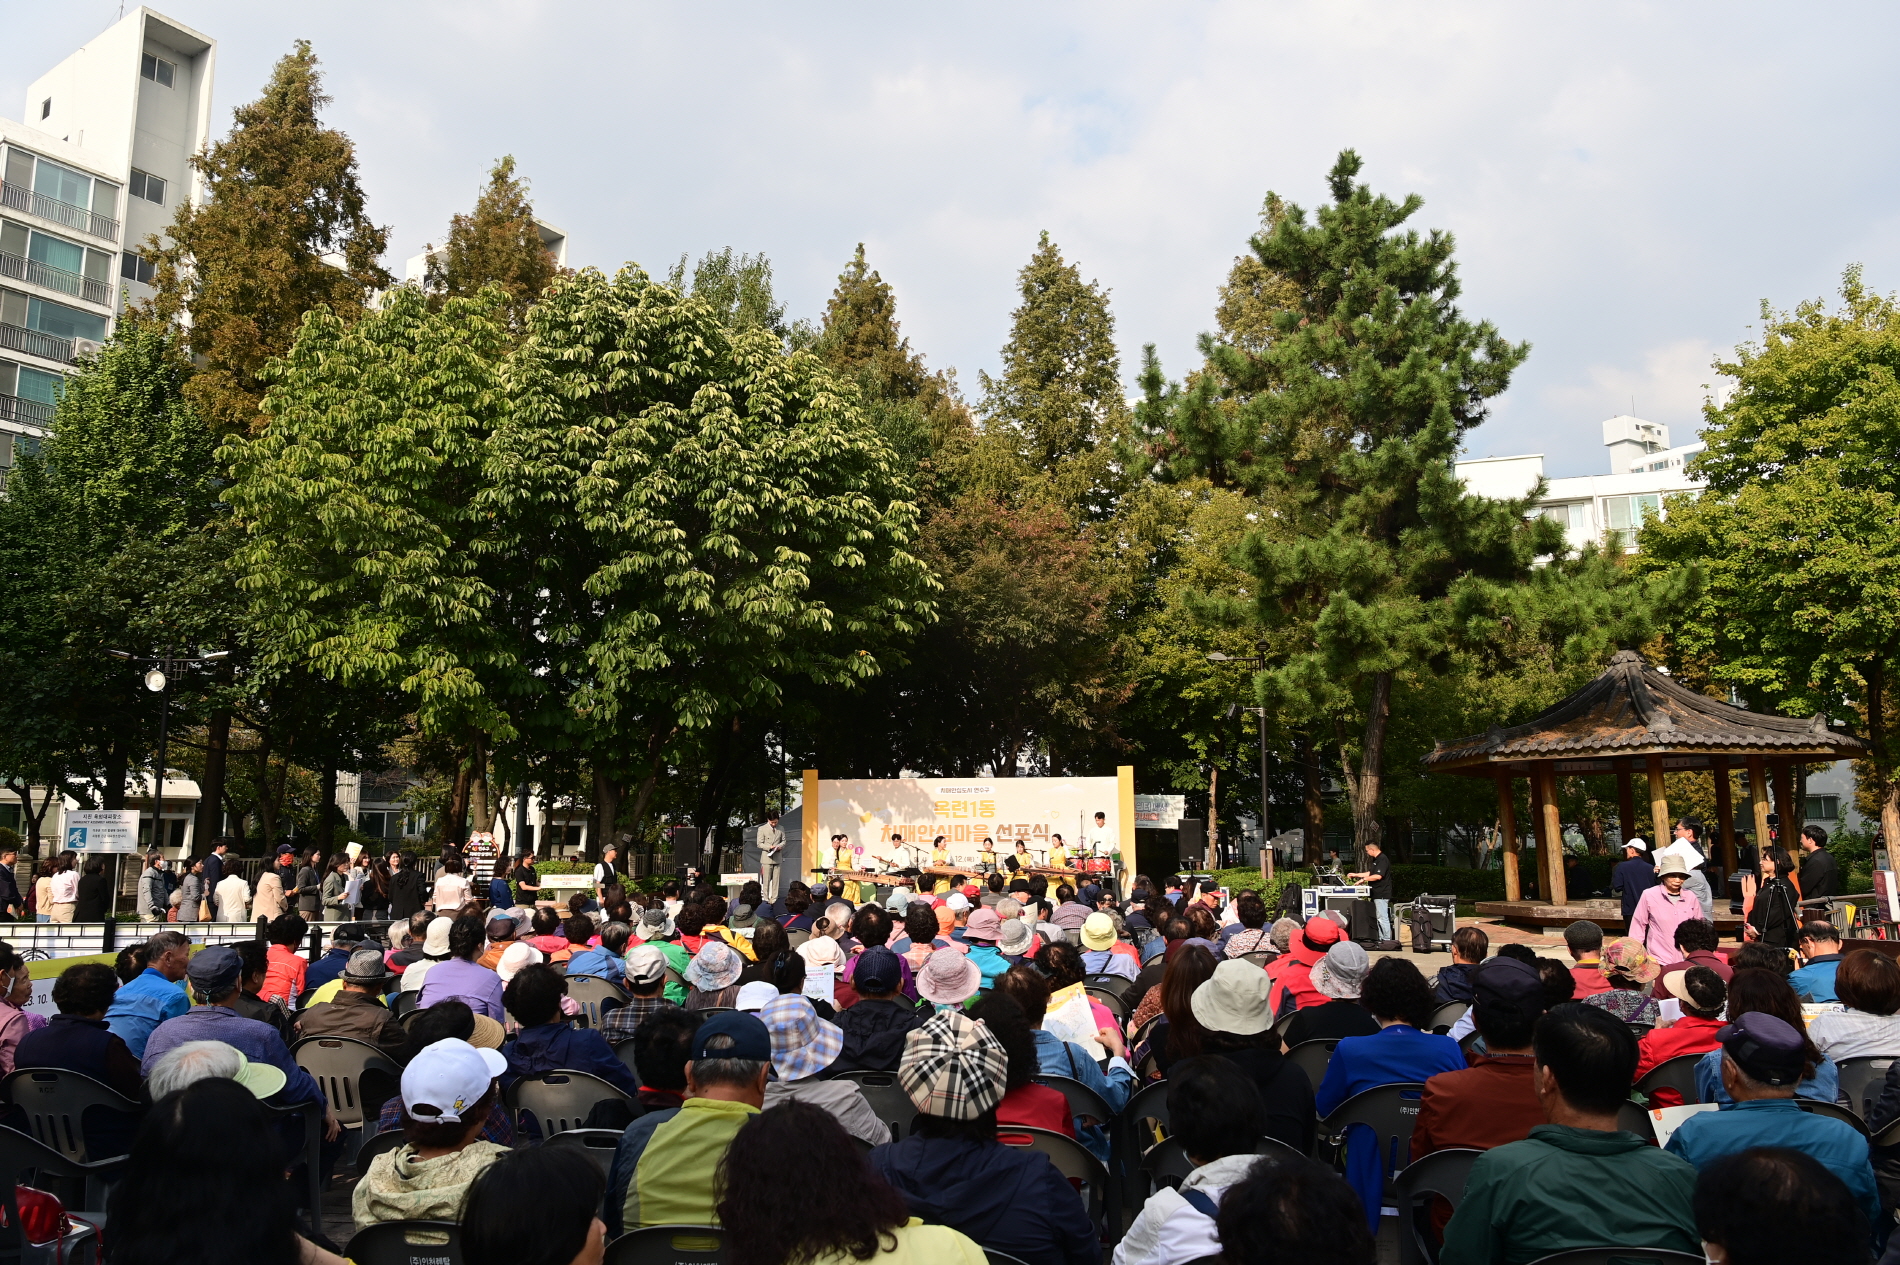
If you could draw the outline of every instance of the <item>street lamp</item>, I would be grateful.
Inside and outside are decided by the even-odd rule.
[[[1260,825],[1262,847],[1268,847],[1271,836],[1269,813],[1269,772],[1267,738],[1267,711],[1263,706],[1238,708],[1238,710],[1257,714],[1260,725]],[[1231,656],[1218,651],[1208,652],[1205,657],[1209,662],[1217,664],[1237,664],[1260,670],[1266,667],[1269,642],[1262,640],[1256,643],[1257,656]]]
[[[183,667],[204,665],[228,657],[229,651],[202,652],[196,655],[180,655],[168,649],[158,656],[141,656],[118,650],[108,650],[112,656],[144,665],[150,665],[143,675],[143,684],[148,691],[160,695],[160,724],[156,757],[156,769],[154,781],[152,847],[162,847],[162,814],[168,738],[169,692],[172,676]]]

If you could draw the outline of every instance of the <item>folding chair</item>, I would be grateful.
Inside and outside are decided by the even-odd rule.
[[[518,1132],[522,1129],[521,1119],[524,1113],[535,1116],[543,1140],[563,1131],[583,1128],[597,1103],[608,1100],[631,1101],[621,1090],[601,1078],[579,1070],[559,1069],[537,1076],[520,1078],[506,1092],[506,1103],[516,1119]]]
[[[1338,1039],[1316,1039],[1303,1042],[1291,1048],[1285,1055],[1286,1059],[1306,1072],[1312,1087],[1316,1092],[1322,1083],[1333,1053],[1338,1043]]]
[[[1349,1125],[1364,1125],[1373,1131],[1384,1174],[1384,1197],[1389,1203],[1398,1173],[1409,1164],[1410,1143],[1419,1111],[1423,1087],[1422,1083],[1396,1083],[1368,1088],[1350,1097],[1321,1122],[1321,1132],[1335,1145],[1344,1144]]]
[[[336,1119],[346,1128],[357,1128],[374,1119],[386,1100],[400,1091],[402,1069],[377,1047],[353,1038],[314,1036],[301,1039],[291,1049],[293,1060],[317,1082]],[[369,1090],[386,1092],[365,1092],[364,1079],[370,1078]]]
[[[1895,1062],[1894,1058],[1886,1056],[1861,1056],[1842,1059],[1838,1062],[1840,1096],[1863,1120],[1871,1115],[1873,1106],[1883,1086],[1888,1070]]]
[[[1673,1088],[1679,1093],[1683,1104],[1699,1103],[1699,1093],[1695,1081],[1695,1071],[1704,1054],[1697,1053],[1677,1056],[1664,1061],[1636,1081],[1634,1089],[1647,1097],[1660,1088]]]
[[[631,998],[626,990],[611,981],[593,976],[569,976],[567,984],[567,995],[578,1003],[589,1027],[599,1029],[603,1011],[601,1004],[610,1000],[618,1004],[624,1004]]]
[[[345,1249],[345,1257],[355,1265],[459,1265],[462,1259],[459,1238],[459,1224],[453,1221],[431,1220],[401,1220],[378,1223],[367,1227],[352,1236]]]
[[[1279,956],[1278,951],[1268,950],[1261,950],[1241,955],[1240,960],[1254,964],[1263,968]]]
[[[919,1113],[909,1096],[899,1083],[895,1072],[857,1070],[839,1074],[835,1079],[853,1082],[877,1116],[891,1129],[892,1141],[899,1141],[910,1132]]]
[[[86,1075],[62,1069],[22,1068],[10,1074],[0,1086],[0,1096],[12,1102],[25,1113],[31,1134],[37,1141],[54,1149],[73,1162],[83,1164],[110,1157],[89,1155],[83,1131],[83,1117],[89,1109],[111,1110],[135,1120],[142,1114],[142,1106]]]
[[[622,1135],[620,1130],[593,1128],[581,1128],[563,1131],[547,1138],[542,1145],[549,1147],[563,1147],[581,1152],[594,1162],[605,1178],[611,1165],[612,1159]]]
[[[651,1226],[625,1233],[607,1245],[602,1265],[722,1265],[725,1259],[725,1232],[717,1227],[673,1224]]]
[[[1048,1155],[1063,1177],[1083,1182],[1090,1217],[1099,1234],[1111,1243],[1118,1242],[1123,1234],[1119,1209],[1113,1219],[1107,1215],[1109,1174],[1102,1164],[1079,1142],[1063,1134],[1037,1128],[1011,1124],[999,1129],[999,1140],[1007,1145],[1036,1150]]]
[[[1453,1148],[1432,1153],[1408,1165],[1394,1180],[1394,1200],[1398,1213],[1399,1265],[1423,1265],[1432,1258],[1415,1225],[1420,1199],[1443,1198],[1455,1208],[1462,1196],[1473,1164],[1484,1151],[1470,1148]]]
[[[1449,1002],[1441,1005],[1434,1011],[1427,1026],[1429,1031],[1439,1034],[1446,1034],[1469,1009],[1469,1002]]]

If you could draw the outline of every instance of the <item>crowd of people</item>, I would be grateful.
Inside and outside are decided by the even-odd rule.
[[[598,1262],[612,1238],[652,1225],[720,1226],[734,1265],[984,1262],[986,1249],[1037,1265],[1321,1262],[1370,1265],[1395,1160],[1368,1125],[1322,1131],[1321,1121],[1369,1089],[1422,1084],[1409,1158],[1461,1147],[1483,1151],[1460,1198],[1420,1211],[1416,1227],[1445,1261],[1523,1265],[1561,1249],[1609,1245],[1680,1250],[1745,1265],[1794,1246],[1821,1265],[1874,1260],[1900,1201],[1900,1160],[1841,1117],[1807,1112],[1802,1102],[1839,1103],[1844,1060],[1900,1056],[1900,967],[1879,952],[1847,953],[1827,923],[1799,926],[1794,954],[1755,937],[1725,949],[1706,919],[1674,918],[1664,947],[1578,923],[1566,931],[1567,962],[1459,928],[1449,964],[1429,979],[1406,956],[1371,957],[1335,917],[1275,917],[1257,893],[1137,878],[1126,901],[1104,885],[1007,876],[877,892],[840,881],[791,884],[782,902],[667,883],[641,894],[608,869],[562,908],[542,900],[530,866],[478,885],[454,855],[431,868],[403,858],[390,872],[409,907],[381,938],[341,925],[315,962],[304,957],[310,921],[294,907],[268,918],[260,941],[195,949],[184,930],[164,927],[108,965],[77,963],[56,979],[51,1020],[24,1011],[25,964],[0,948],[14,990],[0,1001],[0,1071],[33,1066],[80,1072],[119,1092],[127,1108],[87,1112],[83,1131],[92,1156],[131,1155],[111,1193],[104,1235],[111,1261],[333,1262],[348,1249],[296,1215],[313,1164],[320,1185],[349,1169],[354,1230],[397,1221],[455,1221],[470,1265]],[[551,1127],[508,1106],[512,1086],[553,1072],[585,1072],[603,1087],[584,1124],[621,1134],[604,1173],[581,1149],[544,1145]],[[1159,1120],[1189,1169],[1179,1183],[1098,1216],[1031,1131],[1061,1136],[1131,1186]],[[344,1037],[376,1049],[396,1072],[361,1078],[363,1160],[293,1047],[308,1037]],[[1627,1127],[1632,1093],[1645,1073],[1683,1055],[1694,1058],[1695,1099],[1720,1109],[1688,1116],[1662,1146]],[[306,856],[272,864],[298,903],[313,871],[319,917],[353,879]],[[899,1120],[843,1073],[888,1073],[906,1104]],[[1900,1073],[1863,1105],[1871,1131],[1900,1118]],[[1164,1083],[1165,1110],[1125,1119],[1137,1092]],[[230,1219],[206,1235],[174,1215],[182,1205]],[[1332,1044],[1322,1065],[1292,1052],[1314,1041]],[[303,1112],[322,1118],[318,1146],[307,1147]],[[1090,1108],[1043,1081],[1086,1086]]]

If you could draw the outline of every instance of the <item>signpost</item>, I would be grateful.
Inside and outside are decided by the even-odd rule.
[[[135,810],[72,810],[64,814],[64,848],[83,854],[128,854],[138,851],[139,812]]]

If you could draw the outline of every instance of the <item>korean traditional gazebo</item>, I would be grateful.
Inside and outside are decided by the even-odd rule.
[[[1559,775],[1616,775],[1623,838],[1638,834],[1632,779],[1640,770],[1647,782],[1652,846],[1668,843],[1673,828],[1663,780],[1666,771],[1713,770],[1724,868],[1733,871],[1737,864],[1729,772],[1738,767],[1746,772],[1756,843],[1769,839],[1770,794],[1787,840],[1800,829],[1803,805],[1794,804],[1793,765],[1864,756],[1866,743],[1831,728],[1824,717],[1796,718],[1751,712],[1702,695],[1650,668],[1636,651],[1618,651],[1602,674],[1529,722],[1436,746],[1422,761],[1429,771],[1494,779],[1498,792],[1506,901],[1522,900],[1513,779],[1527,777],[1544,904],[1567,904],[1556,779]]]

